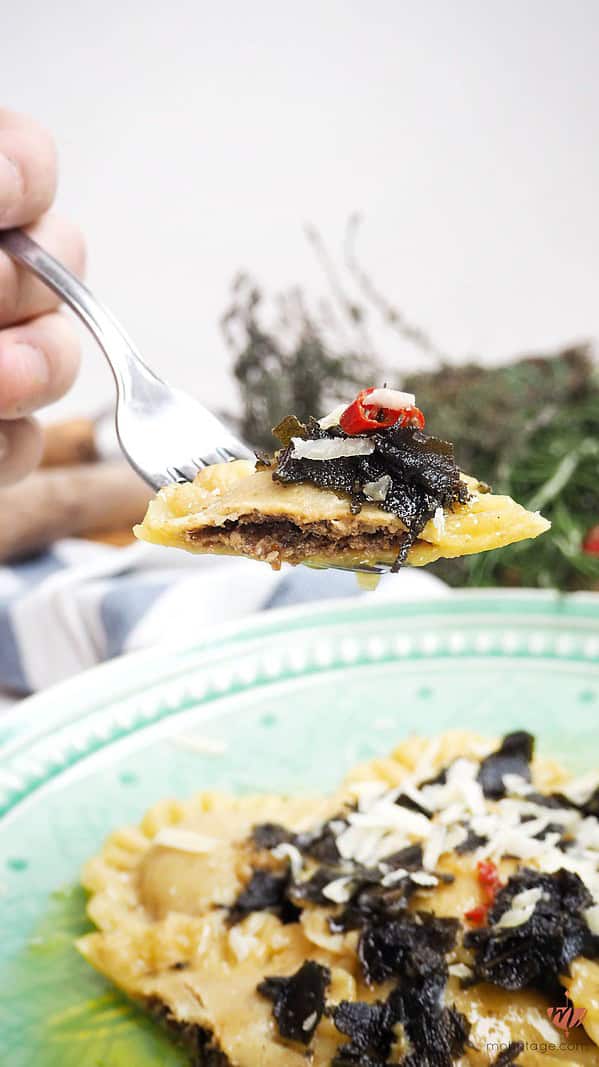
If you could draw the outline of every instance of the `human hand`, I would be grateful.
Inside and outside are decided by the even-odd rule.
[[[9,484],[21,478],[37,465],[42,451],[41,431],[31,415],[35,410],[58,399],[72,384],[79,365],[79,341],[73,322],[59,311],[59,299],[31,274],[16,266],[4,253],[0,252],[0,485]],[[52,139],[34,120],[0,108],[0,230],[22,225],[47,250],[77,274],[83,273],[85,253],[82,237],[71,224],[47,212],[54,199],[57,177],[56,156]]]

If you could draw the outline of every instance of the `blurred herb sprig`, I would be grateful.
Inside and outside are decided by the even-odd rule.
[[[417,393],[419,404],[429,414],[428,427],[435,433],[454,441],[460,467],[492,485],[495,492],[505,492],[532,510],[540,510],[552,523],[552,529],[540,538],[479,555],[435,563],[435,571],[454,585],[509,585],[566,589],[588,588],[599,582],[599,557],[583,551],[584,536],[599,522],[599,378],[590,348],[581,345],[550,356],[528,357],[498,368],[486,368],[475,365],[442,369],[430,375],[414,374],[405,379],[406,386]]]
[[[271,428],[290,412],[302,419],[325,412],[367,384],[386,380],[416,393],[418,405],[426,412],[428,431],[454,442],[459,466],[552,520],[552,530],[537,540],[463,559],[439,561],[432,568],[453,585],[508,585],[572,589],[599,586],[599,557],[584,550],[584,537],[599,521],[599,376],[590,346],[582,344],[551,354],[523,357],[500,367],[452,363],[428,335],[385,296],[362,265],[356,249],[360,217],[354,215],[347,226],[342,274],[317,230],[311,227],[305,231],[327,281],[327,296],[314,306],[299,287],[268,299],[248,274],[239,274],[233,285],[231,302],[221,321],[242,399],[241,433],[257,447],[272,448]],[[407,373],[399,357],[391,365],[377,357],[371,334],[383,325],[426,360],[430,370]]]

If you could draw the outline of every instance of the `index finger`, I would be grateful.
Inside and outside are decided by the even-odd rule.
[[[53,141],[49,134],[35,121],[5,109],[0,109],[0,228],[26,225],[36,220],[51,205],[56,191],[57,171],[56,153]]]

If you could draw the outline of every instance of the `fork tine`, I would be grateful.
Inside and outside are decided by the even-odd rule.
[[[224,462],[228,462],[237,458],[236,456],[229,448],[221,446],[216,448],[216,453]]]
[[[182,464],[175,468],[178,477],[178,481],[183,482],[192,482],[196,476],[199,468],[191,461],[188,463]]]

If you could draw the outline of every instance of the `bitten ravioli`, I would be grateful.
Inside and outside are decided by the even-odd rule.
[[[521,730],[495,743],[465,732],[405,740],[389,756],[354,769],[336,794],[321,797],[235,796],[203,792],[185,803],[167,799],[149,811],[139,826],[116,831],[84,869],[83,882],[90,894],[88,911],[97,929],[77,942],[89,962],[187,1042],[191,1063],[211,1067],[356,1067],[488,1065],[599,1067],[599,821],[599,776],[571,782],[555,763],[533,757],[533,738]],[[570,1031],[568,1042],[549,1019],[547,1010],[564,1002],[566,987],[585,1024]]]
[[[402,519],[372,503],[364,503],[357,515],[348,494],[303,482],[287,484],[274,480],[270,470],[255,470],[251,462],[239,461],[204,468],[192,483],[165,487],[150,504],[144,520],[133,532],[142,540],[195,552],[245,556],[267,562],[276,569],[281,563],[348,566],[394,565],[408,529]],[[461,476],[468,491],[468,501],[452,505],[428,521],[408,549],[406,563],[421,567],[442,557],[452,558],[490,550],[545,533],[551,525],[540,514],[529,512],[510,498],[482,491],[475,479]]]

